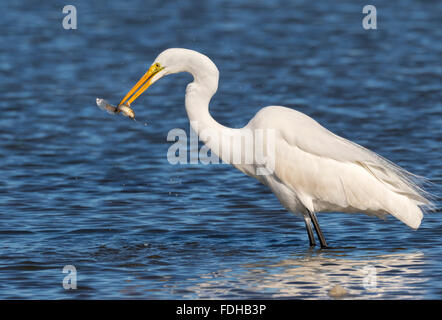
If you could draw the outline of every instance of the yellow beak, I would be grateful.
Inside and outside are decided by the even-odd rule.
[[[164,67],[161,67],[159,63],[154,63],[149,69],[132,88],[125,96],[121,101],[118,106],[122,106],[120,105],[125,104],[128,106],[140,96],[151,84],[152,77],[160,71],[164,69]],[[130,98],[126,103],[126,101],[130,96]],[[140,88],[138,91],[136,89]]]

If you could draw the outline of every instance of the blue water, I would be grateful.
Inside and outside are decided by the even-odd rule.
[[[165,156],[172,143],[165,140],[170,129],[181,128],[190,133],[184,106],[184,90],[191,77],[185,74],[170,76],[158,82],[133,105],[138,121],[108,115],[95,106],[96,96],[117,103],[161,51],[172,46],[199,50],[213,59],[220,71],[220,87],[211,104],[211,113],[221,124],[241,128],[262,106],[280,104],[302,111],[336,133],[372,149],[414,173],[427,177],[439,209],[442,195],[442,83],[442,4],[438,1],[401,1],[377,3],[377,30],[364,30],[361,24],[365,2],[357,1],[123,1],[1,1],[0,6],[0,111],[0,299],[25,299],[106,298],[129,299],[248,298],[313,298],[330,299],[329,290],[338,283],[349,292],[344,298],[409,299],[440,299],[442,295],[442,218],[439,211],[426,215],[419,230],[413,231],[393,217],[384,221],[367,216],[330,213],[317,215],[331,250],[309,249],[304,223],[284,209],[264,186],[227,165],[171,165]],[[77,7],[78,30],[64,30],[62,7],[68,3]],[[74,265],[77,272],[77,289],[63,289],[64,265]],[[374,269],[376,281],[366,275]]]

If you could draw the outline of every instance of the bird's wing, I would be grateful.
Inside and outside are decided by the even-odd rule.
[[[412,174],[377,154],[355,143],[334,134],[322,126],[313,119],[303,113],[284,107],[267,107],[263,109],[254,117],[249,125],[254,125],[253,120],[260,127],[274,128],[278,130],[280,136],[284,143],[292,148],[297,148],[307,153],[323,159],[331,159],[341,163],[352,163],[357,165],[364,169],[390,189],[395,192],[406,196],[411,199],[418,205],[432,206],[431,201],[427,199],[428,195],[420,186],[419,177]]]

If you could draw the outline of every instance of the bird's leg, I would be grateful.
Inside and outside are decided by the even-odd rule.
[[[311,219],[309,215],[304,215],[304,218],[307,231],[309,239],[310,245],[312,247],[314,247],[316,245],[314,236],[312,227],[312,223]]]
[[[320,228],[319,223],[316,216],[314,212],[310,212],[309,210],[309,215],[312,221],[318,237],[321,245],[321,248],[327,248],[327,244],[324,236]]]

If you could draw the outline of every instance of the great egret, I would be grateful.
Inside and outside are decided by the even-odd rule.
[[[260,110],[245,127],[238,129],[225,127],[212,118],[209,112],[209,103],[218,88],[219,72],[216,66],[207,56],[192,50],[177,48],[163,50],[148,70],[120,102],[119,106],[130,106],[147,88],[165,75],[182,72],[190,72],[195,80],[186,87],[185,106],[192,127],[209,148],[223,160],[232,164],[247,175],[254,177],[269,187],[286,209],[303,217],[311,246],[315,245],[312,223],[316,231],[321,247],[328,247],[319,225],[315,212],[324,212],[337,211],[351,213],[359,212],[380,217],[390,214],[415,230],[419,227],[423,216],[423,209],[429,208],[432,204],[424,190],[420,186],[415,176],[373,152],[334,134],[303,113],[281,106],[269,106]],[[232,139],[242,135],[246,132],[257,132],[261,130],[274,130],[274,151],[265,153],[266,161],[273,164],[272,170],[267,174],[258,174],[263,165],[254,158],[250,163],[246,163],[242,154],[240,163],[232,163],[232,159],[238,151],[231,143]],[[203,130],[213,132],[220,139],[209,139]],[[253,134],[254,143],[258,141],[258,134]],[[271,143],[261,137],[260,141],[265,144]],[[245,151],[243,144],[239,150]]]

